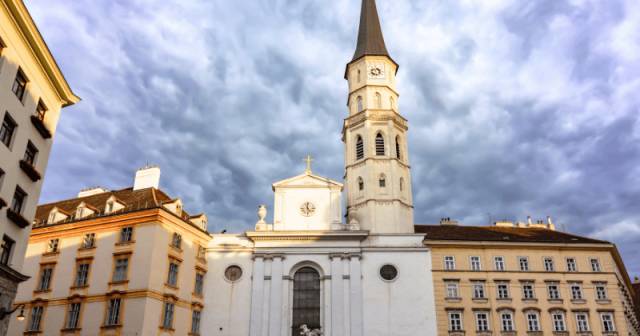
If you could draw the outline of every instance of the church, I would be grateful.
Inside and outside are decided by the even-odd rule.
[[[353,59],[346,65],[345,78],[348,82],[348,104],[342,131],[345,155],[345,172],[344,183],[313,174],[310,157],[302,174],[274,183],[273,223],[266,223],[268,207],[260,206],[255,230],[237,234],[215,234],[208,245],[207,255],[210,266],[207,277],[208,294],[204,304],[209,312],[203,317],[202,328],[212,334],[265,336],[299,335],[306,330],[318,330],[327,335],[436,335],[435,306],[433,293],[429,250],[423,245],[424,234],[415,234],[414,229],[411,177],[407,139],[408,122],[398,111],[396,81],[398,65],[392,58],[386,48],[374,0],[363,0],[357,44]],[[346,198],[346,214],[343,214],[343,194]]]

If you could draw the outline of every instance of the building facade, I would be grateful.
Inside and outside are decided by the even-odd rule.
[[[608,242],[576,236],[556,231],[551,224],[539,224],[519,226],[509,223],[501,223],[493,227],[474,227],[453,225],[445,221],[439,226],[417,226],[416,230],[425,234],[425,244],[431,249],[435,300],[437,307],[438,335],[638,335],[640,330],[633,306],[633,290],[621,259],[614,245]]]
[[[159,168],[148,167],[137,172],[134,187],[115,191],[96,188],[80,192],[77,198],[43,205],[38,208],[24,263],[24,272],[32,277],[21,285],[15,304],[25,304],[25,321],[11,320],[9,335],[195,335],[199,334],[201,312],[204,308],[205,279],[208,267],[204,249],[210,237],[206,230],[207,224],[205,215],[191,216],[182,209],[182,200],[170,198],[158,188]]]
[[[0,237],[2,235],[0,263],[0,307],[8,309],[11,305],[16,292],[17,284],[27,279],[22,270],[23,259],[42,184],[61,108],[75,103],[80,100],[71,90],[28,12],[21,0],[1,0],[0,5],[0,197]],[[6,330],[6,318],[0,322],[0,335],[4,335]]]

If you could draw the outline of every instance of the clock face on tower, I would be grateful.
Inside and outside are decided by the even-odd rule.
[[[369,78],[379,79],[380,78],[384,78],[385,74],[384,69],[384,65],[380,64],[373,64],[375,65],[370,65],[368,68],[368,74]]]
[[[312,216],[315,212],[315,206],[313,203],[309,202],[306,202],[302,204],[300,208],[301,214],[306,217],[308,217]]]

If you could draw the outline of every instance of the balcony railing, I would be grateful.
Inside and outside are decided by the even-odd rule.
[[[37,116],[36,115],[32,115],[31,117],[31,121],[34,126],[43,138],[48,139],[52,137],[51,133],[47,128],[42,120]]]
[[[34,182],[35,182],[41,179],[41,174],[37,171],[33,165],[28,162],[24,160],[20,160],[20,167],[27,176]]]
[[[6,212],[7,217],[15,224],[19,227],[22,228],[26,228],[30,224],[28,220],[25,218],[19,213],[14,211],[13,209],[9,208]]]

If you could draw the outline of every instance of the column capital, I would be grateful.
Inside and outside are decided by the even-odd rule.
[[[361,260],[363,258],[362,253],[349,253],[348,255],[350,259],[356,259]]]
[[[267,254],[259,253],[254,253],[251,258],[253,259],[251,260],[262,259],[264,260],[266,258]]]

